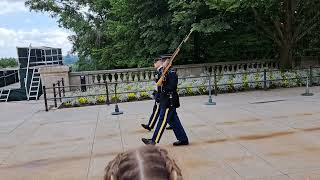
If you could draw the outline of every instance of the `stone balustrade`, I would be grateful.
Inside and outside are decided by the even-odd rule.
[[[121,69],[111,70],[93,71],[71,72],[70,75],[70,85],[80,85],[80,76],[84,76],[86,79],[86,84],[92,84],[110,82],[115,82],[138,81],[151,81],[154,76],[154,68],[136,68],[134,69]],[[182,65],[174,66],[177,70],[178,75],[182,78],[189,76],[198,76],[206,72],[208,68],[212,68],[218,74],[225,72],[231,72],[229,73],[235,72],[239,70],[256,69],[261,69],[265,68],[272,69],[278,69],[278,63],[273,60],[261,60],[259,61],[235,62],[208,63],[202,64]]]

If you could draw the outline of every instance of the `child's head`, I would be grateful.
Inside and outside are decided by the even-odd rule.
[[[174,161],[168,156],[168,152],[165,150],[155,146],[145,146],[138,149],[122,153],[118,155],[115,159],[110,162],[106,168],[106,174],[104,178],[106,180],[181,180],[182,178],[181,171]]]

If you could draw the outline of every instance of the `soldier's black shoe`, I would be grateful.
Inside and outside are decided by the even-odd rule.
[[[189,142],[187,141],[176,141],[178,142],[174,142],[173,145],[174,146],[180,146],[185,145],[189,145]]]
[[[148,125],[144,124],[141,124],[141,126],[145,129],[149,131],[151,131],[151,129]]]
[[[147,145],[155,145],[155,142],[151,139],[142,138],[143,143]]]
[[[170,126],[166,127],[166,130],[172,130],[174,129]]]

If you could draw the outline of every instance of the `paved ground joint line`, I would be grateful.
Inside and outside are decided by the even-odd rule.
[[[32,133],[31,133],[29,137],[24,137],[26,138],[20,141],[22,142],[18,143],[16,144],[23,145],[26,143],[27,139],[28,139],[33,136],[41,126],[42,125],[38,125]],[[4,162],[14,154],[17,150],[13,151],[15,150],[11,151],[5,158],[2,159],[4,160],[0,160],[0,166],[5,164]],[[14,129],[16,129],[22,125],[24,123],[30,120],[38,111],[37,111],[35,112],[34,112],[19,125]],[[8,135],[8,136],[12,133],[10,133],[6,135]]]
[[[37,113],[41,111],[37,111],[33,112],[30,116],[27,117],[13,129],[7,134],[9,135],[19,128],[20,127],[26,122],[31,119],[32,119],[32,117]]]
[[[124,148],[123,137],[122,133],[120,119],[118,115],[117,120],[119,124],[118,129],[119,127],[121,141],[122,149],[123,153],[124,152]]]
[[[244,177],[239,174],[239,172],[238,172],[227,162],[223,160],[222,161],[223,163],[235,173],[242,179],[246,179]],[[221,131],[214,126],[215,129],[220,133],[224,134],[225,133]],[[206,121],[205,120],[201,120],[199,121],[205,122],[205,123],[210,125],[211,126],[211,124],[210,124]],[[187,113],[194,117],[196,116],[194,114],[189,112],[190,113],[186,112]],[[192,133],[190,134],[196,134],[194,133],[193,133],[191,129],[187,130]]]
[[[90,157],[88,166],[87,175],[86,179],[89,180],[89,176],[91,165],[92,158],[94,145],[96,136],[96,132],[99,120],[99,115],[100,109],[98,109],[97,119],[96,121],[96,125],[94,131],[93,138],[92,142],[91,147]]]
[[[248,152],[254,155],[258,158],[265,162],[266,163],[271,167],[280,172],[281,174],[286,176],[290,178],[287,174],[276,168],[269,162],[257,154],[249,150],[249,149],[239,142],[236,142],[236,144],[237,144],[241,147]],[[204,121],[206,123],[210,126],[214,128],[218,131],[222,133],[225,137],[230,138],[231,138],[233,137],[224,132],[225,131],[220,129],[214,125],[210,123],[206,120],[201,120],[199,121]],[[225,162],[228,166],[229,167],[236,172],[242,179],[243,177],[230,165],[228,164],[230,163]],[[189,113],[193,116],[194,116],[196,115]],[[249,110],[245,110],[248,112],[249,112]]]
[[[258,154],[250,150],[240,142],[238,142],[238,144],[250,153],[254,154],[256,156],[263,161],[273,168],[281,173],[281,174],[286,176],[290,178],[286,173],[277,168],[273,166],[274,165],[262,157]],[[249,113],[257,115],[259,115],[258,113],[250,111],[251,110],[242,107],[238,107],[241,109],[248,112]],[[270,124],[274,124],[273,122]]]

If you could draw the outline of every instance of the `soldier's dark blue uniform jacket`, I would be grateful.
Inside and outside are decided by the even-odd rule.
[[[153,94],[155,100],[158,104],[160,101],[160,97],[161,87],[157,87],[157,91],[154,91]],[[157,83],[159,80],[162,74],[163,68],[162,66],[160,69],[155,72],[155,82]]]
[[[180,107],[179,97],[177,92],[178,78],[177,73],[176,75],[176,70],[172,68],[170,68],[165,80],[160,88],[161,89],[160,94],[160,106],[163,107],[167,108],[168,107],[173,107],[177,108]]]

